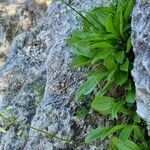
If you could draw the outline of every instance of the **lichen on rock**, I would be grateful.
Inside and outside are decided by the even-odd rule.
[[[46,0],[6,0],[2,2],[0,0],[0,66],[4,65],[5,62],[7,57],[8,50],[9,50],[12,43],[13,38],[17,35],[22,32],[28,31],[32,26],[36,25],[41,18],[44,14],[47,8],[48,1]]]
[[[17,150],[21,149],[28,150],[53,150],[68,149],[66,150],[77,149],[92,150],[105,149],[106,145],[105,143],[101,144],[100,147],[96,144],[91,146],[80,145],[69,142],[47,137],[44,133],[39,132],[24,125],[32,126],[42,130],[48,133],[52,133],[61,138],[66,138],[78,142],[82,142],[86,134],[92,127],[103,126],[106,122],[104,118],[98,115],[89,114],[85,119],[80,119],[74,114],[78,106],[75,101],[75,92],[80,83],[81,82],[76,82],[70,86],[67,90],[61,90],[65,87],[80,77],[84,74],[84,70],[74,70],[69,67],[69,64],[73,56],[69,48],[66,43],[66,40],[73,30],[80,27],[79,20],[75,12],[59,1],[55,1],[50,3],[46,13],[36,26],[34,25],[26,31],[17,35],[13,40],[8,58],[6,63],[0,71],[0,87],[1,91],[0,104],[0,109],[3,114],[8,115],[7,109],[11,107],[11,112],[17,121],[22,122],[22,124],[16,126],[15,124],[10,125],[8,131],[4,134],[0,134],[0,149],[9,150]],[[75,1],[70,1],[71,5],[82,12],[84,12],[100,4],[100,0],[77,0]],[[42,95],[41,87],[46,87],[43,91],[43,97]],[[106,0],[101,2],[101,4],[106,4]],[[5,122],[1,122],[2,126]]]
[[[148,0],[137,0],[136,6],[135,7],[133,11],[132,18],[132,33],[133,45],[133,49],[135,56],[134,64],[134,68],[132,72],[133,77],[135,82],[136,90],[136,91],[137,113],[146,121],[147,121],[149,133],[150,131],[150,1]]]

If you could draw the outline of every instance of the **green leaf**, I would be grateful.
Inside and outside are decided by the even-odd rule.
[[[127,3],[126,9],[124,14],[124,18],[126,21],[127,23],[129,21],[131,12],[132,12],[133,8],[135,4],[134,0],[129,0],[128,5]]]
[[[98,49],[96,48],[101,49],[114,49],[114,46],[108,42],[98,42],[100,43],[95,43],[90,46],[90,49]]]
[[[141,123],[141,119],[139,115],[137,113],[134,117],[134,122],[137,123]]]
[[[117,118],[117,114],[123,106],[125,103],[125,101],[121,100],[123,101],[119,101],[115,103],[112,109],[112,116],[113,118]]]
[[[88,78],[86,82],[82,84],[78,90],[76,95],[76,99],[78,100],[84,95],[90,94],[95,88],[96,86],[100,81],[101,80],[106,76],[106,72],[96,72],[95,74],[89,77]]]
[[[106,58],[110,53],[109,51],[102,49],[104,50],[99,50],[98,54],[94,57],[91,63],[93,64],[99,61],[100,60],[102,60]]]
[[[122,9],[118,8],[117,9],[114,20],[114,25],[116,29],[118,32],[119,34],[120,30],[119,32],[120,26],[120,16],[121,10]]]
[[[127,48],[126,52],[129,53],[132,47],[131,36],[128,38],[127,44]]]
[[[139,126],[135,125],[133,127],[134,135],[135,139],[138,139],[142,141],[144,140],[144,136]]]
[[[109,15],[107,18],[106,22],[105,23],[107,33],[108,32],[116,34],[114,35],[118,35],[118,34],[114,26],[112,17]]]
[[[123,27],[123,21],[122,10],[120,13],[120,25],[119,30],[120,28],[120,34],[122,38],[124,38]]]
[[[135,101],[135,90],[130,90],[132,91],[128,91],[128,95],[126,97],[126,101],[129,103],[134,103]]]
[[[76,35],[70,38],[72,39],[73,38],[77,38],[75,40],[70,43],[71,44],[75,44],[79,42],[79,41],[86,42],[96,42],[104,40],[103,35],[102,33],[87,32],[83,32],[80,31],[76,32]]]
[[[110,34],[112,33],[108,34],[105,33],[104,38],[104,40],[119,40],[119,38],[114,34]]]
[[[126,90],[130,91],[132,88],[132,84],[131,80],[128,80],[125,86],[124,85],[125,90]]]
[[[107,18],[107,14],[101,9],[99,9],[96,13],[97,16],[100,23],[104,26],[105,26],[105,23]]]
[[[110,54],[114,54],[116,52],[112,49],[99,49],[97,53],[97,54],[92,61],[92,64],[96,63],[97,61],[106,59]]]
[[[141,150],[148,150],[149,149],[149,145],[147,140],[146,142],[142,129],[139,127],[141,126],[135,125],[133,127],[134,135],[134,139],[137,140],[141,141],[140,147],[141,145]]]
[[[95,139],[99,138],[103,139],[112,134],[118,131],[119,130],[120,130],[125,127],[122,125],[116,125],[118,126],[110,127],[105,127],[97,128],[91,131],[87,136],[85,140],[86,143],[88,143],[95,140]]]
[[[114,80],[109,80],[111,81],[108,81],[102,89],[103,90],[99,90],[96,95],[97,96],[101,97],[105,95],[107,91],[113,87],[115,85]]]
[[[122,8],[120,7],[121,8],[118,7],[115,17],[115,21],[114,22],[117,32],[123,37],[124,36],[123,33],[123,21]]]
[[[85,139],[85,143],[89,143],[97,139],[97,138],[101,138],[101,134],[102,135],[107,131],[109,130],[109,127],[103,127],[95,129],[88,133],[87,137]]]
[[[112,127],[111,127],[107,130],[101,135],[101,139],[103,139],[107,137],[108,136],[112,135],[112,134],[117,132],[118,131],[119,131],[125,127],[124,125],[117,125]]]
[[[127,81],[128,77],[128,73],[123,71],[117,71],[115,74],[115,80],[116,84],[121,85],[122,85]]]
[[[79,55],[89,58],[94,58],[96,54],[95,52],[90,51],[89,47],[87,45],[85,46],[81,46],[77,44],[73,47],[72,48],[73,53],[77,54],[75,55]]]
[[[126,146],[124,144],[121,140],[116,137],[113,137],[110,142],[110,146],[113,148],[116,148],[112,150],[132,150],[130,149]]]
[[[110,5],[109,7],[99,7],[95,9],[95,13],[101,25],[102,24],[104,27],[106,22],[106,21],[109,14],[110,14],[110,15],[114,13],[114,11],[111,7],[110,9]]]
[[[104,61],[104,66],[105,66],[107,70],[111,71],[115,69],[116,69],[117,66],[115,62],[113,57],[112,56],[108,56]]]
[[[131,29],[131,23],[128,23],[124,28],[123,32],[129,32]]]
[[[114,104],[114,99],[110,97],[104,96],[103,97],[97,96],[94,100],[91,105],[92,108],[97,111],[104,114],[108,114],[111,113],[111,110]]]
[[[90,62],[89,58],[82,56],[78,56],[78,55],[74,57],[71,63],[71,66],[75,68],[77,67],[81,67],[85,65],[90,64],[91,60]]]
[[[88,19],[88,23],[90,27],[91,25],[92,29],[94,26],[95,31],[100,31],[98,30],[102,29],[102,27],[100,23],[99,22],[98,18],[94,12],[93,11],[89,11],[91,12],[86,13],[86,21],[85,19],[86,23]]]
[[[115,137],[114,136],[111,140],[110,144],[111,146],[117,148],[113,150],[143,150],[141,149],[140,149],[138,145],[133,142],[128,140],[125,142],[123,142],[119,139]]]
[[[116,70],[116,67],[115,69],[111,71],[109,75],[107,77],[107,81],[110,81],[113,77]]]
[[[131,125],[127,125],[129,126],[124,127],[124,129],[120,132],[119,137],[120,140],[124,142],[126,142],[130,135],[133,129],[133,126]]]
[[[125,56],[124,51],[118,51],[120,52],[116,52],[115,58],[118,63],[122,64]]]
[[[125,61],[121,66],[120,64],[120,70],[128,72],[129,66],[129,61],[127,57]]]
[[[125,144],[129,149],[130,147],[130,150],[142,150],[137,144],[130,140],[127,140]]]

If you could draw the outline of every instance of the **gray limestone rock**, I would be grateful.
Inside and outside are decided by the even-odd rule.
[[[76,82],[64,90],[63,89],[72,82],[84,75],[85,70],[73,70],[68,66],[73,56],[69,48],[66,43],[66,40],[73,30],[80,27],[79,20],[75,12],[59,1],[50,3],[46,13],[36,26],[33,25],[31,29],[17,35],[13,40],[8,58],[6,63],[0,71],[0,111],[6,116],[13,116],[15,120],[20,123],[15,124],[5,121],[1,121],[0,125],[10,125],[5,134],[0,133],[0,149],[3,150],[72,150],[76,149],[89,150],[106,149],[106,143],[101,143],[99,148],[98,143],[88,146],[77,143],[82,141],[89,130],[98,126],[103,126],[107,124],[104,118],[91,112],[83,119],[78,118],[75,113],[78,106],[75,102],[75,94],[76,90],[83,79],[78,80],[81,82]],[[78,10],[84,12],[100,4],[99,0],[78,0],[74,1],[70,0],[70,4]],[[30,126],[40,129],[45,132],[54,134],[60,138],[65,138],[77,142],[73,143],[68,141],[63,141],[54,137],[50,137],[46,134],[29,127]],[[104,0],[101,4],[108,4],[108,1]]]
[[[147,121],[149,133],[150,131],[150,1],[148,0],[137,0],[137,2],[132,15],[132,30],[133,48],[135,56],[134,64],[134,68],[132,72],[133,77],[135,82],[136,90],[137,111],[137,112],[143,119]]]

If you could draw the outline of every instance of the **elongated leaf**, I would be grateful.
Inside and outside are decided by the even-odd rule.
[[[91,49],[98,49],[96,48],[101,49],[114,49],[114,46],[108,42],[98,42],[100,43],[95,43],[90,46]]]
[[[103,90],[99,90],[96,95],[100,97],[104,96],[109,89],[110,89],[115,85],[114,80],[109,80],[111,81],[108,81],[102,89]]]
[[[114,138],[116,137],[113,137],[110,142],[109,145],[109,149],[112,150],[119,150],[117,146],[118,141]]]
[[[121,100],[123,101],[119,101],[115,103],[112,109],[112,116],[113,118],[117,118],[117,114],[121,108],[122,108],[125,103],[125,101]]]
[[[135,101],[135,90],[130,90],[132,91],[128,91],[128,95],[126,97],[126,101],[129,103],[134,103]]]
[[[113,137],[110,142],[110,146],[113,148],[116,148],[112,150],[132,150],[130,149],[123,144],[123,142],[116,137]]]
[[[104,27],[105,25],[105,24],[108,14],[109,14],[113,13],[112,9],[111,11],[109,7],[100,7],[95,9],[95,14],[96,14],[99,21]]]
[[[126,8],[124,15],[124,19],[128,22],[130,18],[130,15],[134,6],[134,2],[135,4],[134,0],[129,0],[129,1]]]
[[[130,150],[142,150],[137,144],[130,140],[127,140],[125,144],[129,149],[130,147]]]
[[[113,57],[112,56],[108,56],[104,61],[104,66],[105,66],[107,70],[112,71],[115,69],[116,69],[117,66],[115,62]]]
[[[107,14],[102,12],[101,10],[101,14],[99,11],[97,14],[98,19],[100,23],[104,26],[105,26],[105,23],[107,18]],[[100,14],[99,15],[99,13],[100,13]]]
[[[115,15],[114,21],[114,25],[118,33],[121,31],[119,31],[120,27],[120,17],[121,9],[119,8],[117,8],[117,11]]]
[[[85,140],[86,143],[88,143],[92,141],[93,141],[98,138],[103,139],[112,134],[125,127],[122,125],[116,125],[118,126],[110,127],[105,127],[97,128],[91,131],[87,136]]]
[[[80,55],[88,58],[94,58],[96,54],[95,52],[90,51],[90,50],[88,46],[79,46],[77,43],[73,48],[72,46],[72,50],[76,55]]]
[[[132,47],[131,36],[130,36],[127,42],[127,50],[126,51],[127,53],[130,52],[130,51]]]
[[[93,64],[99,61],[100,60],[102,60],[106,58],[110,53],[108,50],[102,49],[98,51],[98,53],[94,58],[91,63]]]
[[[144,136],[139,126],[135,125],[133,127],[134,135],[135,139],[138,139],[142,141],[144,140]]]
[[[123,71],[117,71],[115,74],[115,80],[116,84],[121,85],[122,85],[127,81],[128,77],[128,73]]]
[[[76,68],[77,67],[81,67],[85,65],[90,64],[90,62],[91,62],[89,58],[82,56],[74,56],[76,57],[72,60],[71,65],[72,67]]]
[[[88,35],[83,39],[82,40],[82,41],[89,42],[94,42],[94,43],[103,41],[104,40],[103,35],[98,34],[94,33],[94,34],[89,33],[89,35]]]
[[[116,29],[119,34],[123,37],[123,18],[122,11],[122,7],[118,7],[117,10],[116,14],[115,15],[115,19],[114,24]]]
[[[146,140],[145,142],[145,138],[144,135],[142,131],[138,125],[134,125],[133,127],[134,135],[134,139],[137,140],[141,141],[141,145],[139,146],[141,146],[141,150],[148,150],[149,148],[149,144],[148,144]]]
[[[100,60],[105,60],[110,54],[113,55],[115,54],[115,50],[113,49],[99,49],[97,52],[97,54],[92,61],[92,65],[93,64]]]
[[[125,56],[124,51],[118,51],[120,52],[116,52],[115,58],[118,63],[122,64]]]
[[[108,16],[105,24],[107,32],[114,33],[115,35],[119,35],[118,34],[114,26],[112,17],[110,16]]]
[[[139,149],[141,148],[133,142],[128,140],[125,142],[123,142],[119,139],[115,137],[114,136],[111,140],[110,145],[113,145],[111,146],[117,148],[114,150],[141,150],[143,149]]]
[[[93,130],[89,133],[88,134],[86,138],[85,139],[85,143],[89,143],[97,139],[97,138],[101,138],[101,134],[102,136],[103,134],[104,133],[110,129],[109,127],[100,127],[102,128],[98,128]]]
[[[127,57],[125,61],[120,67],[120,70],[128,72],[129,66],[129,61]]]
[[[68,44],[73,46],[78,40],[81,40],[77,38],[78,37],[73,36],[71,37],[68,39],[67,38],[67,42]]]
[[[132,81],[130,80],[129,79],[124,87],[126,91],[127,89],[129,92],[132,88]]]
[[[120,26],[119,26],[121,38],[122,36],[124,39],[123,28],[124,25],[123,22],[124,24],[123,19],[122,11],[120,11]]]
[[[90,93],[94,90],[96,86],[100,81],[101,80],[105,77],[106,73],[107,72],[96,72],[95,74],[87,78],[89,79],[84,83],[82,84],[78,90],[76,95],[76,99],[78,100],[84,95],[86,95]]]
[[[134,117],[134,123],[141,123],[141,119],[139,115],[137,113]]]
[[[123,30],[124,33],[127,32],[131,30],[131,24],[130,23],[126,25]]]
[[[91,105],[92,108],[97,111],[104,114],[108,114],[111,113],[111,110],[114,104],[114,99],[110,97],[102,96],[104,97],[97,96],[94,100]]]
[[[102,32],[103,28],[104,27],[102,27],[96,14],[94,11],[90,11],[92,12],[88,12],[86,15],[86,19],[91,23],[89,24],[97,30],[94,31],[100,31],[101,30]]]
[[[114,34],[105,34],[104,36],[104,40],[118,40],[119,38]]]
[[[118,131],[122,130],[125,126],[126,125],[117,125],[112,127],[104,133],[101,137],[103,139],[110,135],[112,135],[112,134],[117,132]]]
[[[133,126],[131,125],[126,126],[122,131],[121,131],[119,135],[119,139],[124,142],[126,142],[130,135],[133,129]]]
[[[113,77],[116,70],[116,67],[115,69],[111,71],[109,75],[107,77],[107,81],[110,81]]]

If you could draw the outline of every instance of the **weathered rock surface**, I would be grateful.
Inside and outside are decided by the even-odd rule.
[[[136,94],[137,108],[137,112],[141,117],[147,121],[149,133],[150,131],[150,1],[148,0],[137,0],[137,3],[135,8],[134,9],[132,17],[132,33],[133,43],[135,58],[134,64],[134,68],[132,72],[133,77],[135,82],[136,88]]]
[[[44,0],[4,0],[3,3],[0,0],[0,66],[4,64],[7,53],[12,43],[13,38],[17,35],[22,32],[27,31],[34,25],[39,21],[44,14],[47,8],[48,1]]]
[[[45,134],[32,129],[26,126],[27,124],[40,129],[49,133],[52,133],[61,138],[67,138],[74,141],[78,141],[83,140],[88,130],[97,126],[97,125],[102,126],[106,123],[104,118],[90,114],[84,119],[80,119],[76,117],[75,113],[78,106],[74,101],[75,92],[79,84],[79,83],[72,84],[67,90],[61,90],[75,80],[83,75],[85,71],[77,70],[71,70],[69,65],[72,55],[69,48],[66,44],[66,40],[73,30],[79,27],[79,21],[77,18],[77,14],[65,5],[60,2],[52,2],[49,6],[45,16],[39,21],[37,26],[26,26],[22,23],[21,28],[25,28],[22,33],[18,34],[13,40],[8,58],[6,63],[0,71],[0,111],[6,116],[10,115],[14,116],[17,121],[21,122],[21,124],[10,124],[11,123],[6,121],[1,122],[1,125],[5,125],[9,124],[9,129],[5,134],[0,133],[0,150],[58,150],[64,149],[68,150],[81,149],[86,150],[103,149],[107,148],[101,144],[99,148],[96,144],[92,146],[79,145],[54,138],[50,138]],[[99,4],[100,0],[78,0],[74,1],[70,0],[70,4],[78,10],[85,11]],[[7,39],[5,38],[2,45],[5,45]],[[107,4],[105,0],[100,3]]]

